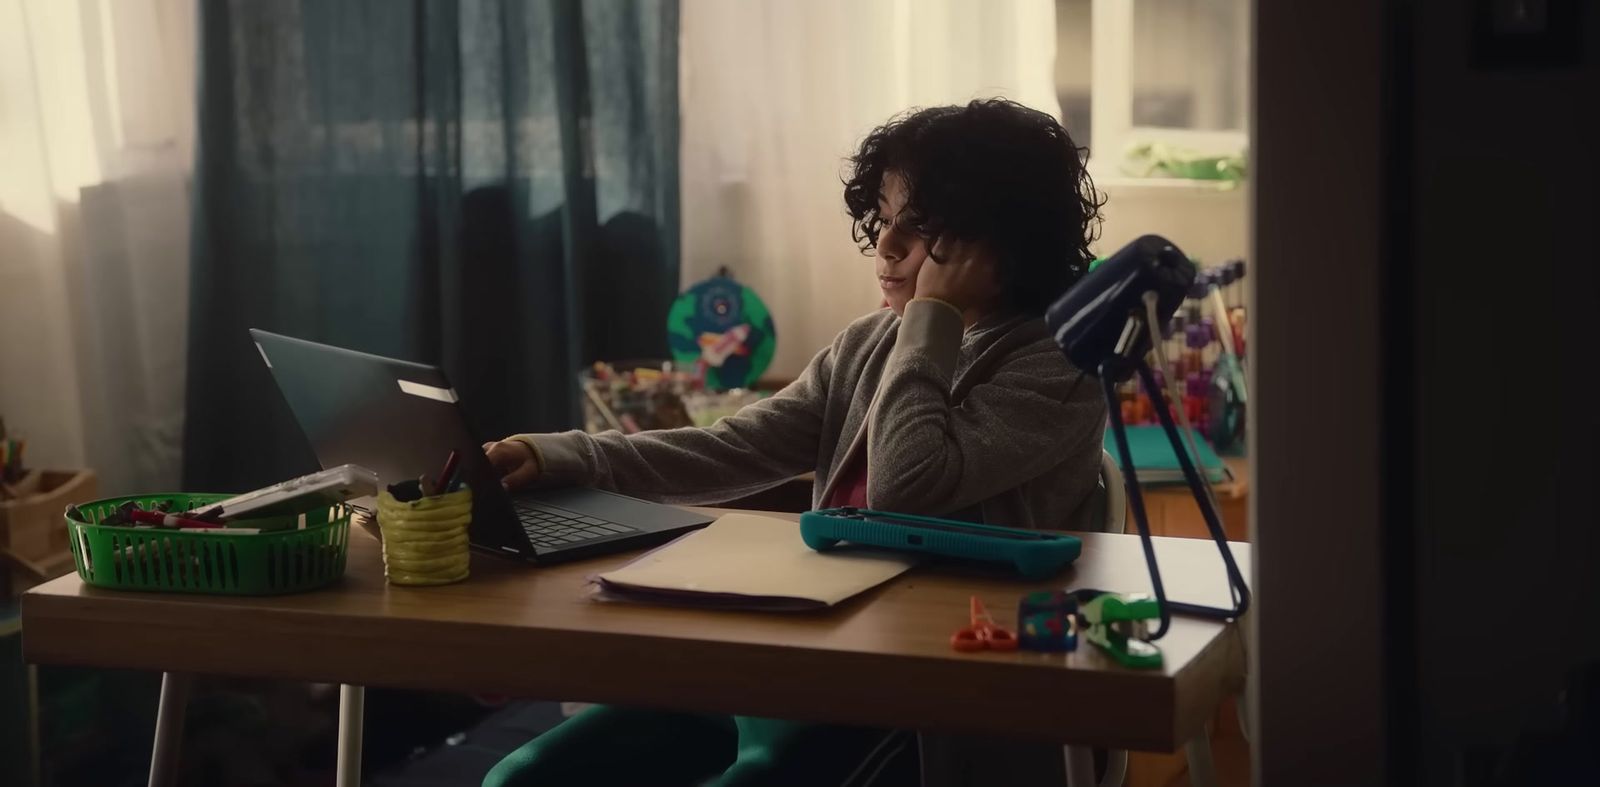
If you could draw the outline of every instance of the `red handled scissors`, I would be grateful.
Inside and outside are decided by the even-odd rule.
[[[970,625],[958,630],[951,636],[951,645],[954,650],[964,652],[975,652],[984,650],[1003,651],[1014,651],[1018,649],[1018,640],[1015,633],[996,624],[977,596],[972,596],[970,602]]]

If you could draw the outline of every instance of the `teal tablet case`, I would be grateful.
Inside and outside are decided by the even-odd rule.
[[[1158,425],[1127,426],[1126,433],[1140,483],[1185,483],[1178,459],[1162,427]],[[1225,483],[1233,480],[1228,468],[1209,443],[1197,433],[1195,444],[1199,453],[1197,465],[1204,468],[1212,483]],[[1104,435],[1103,446],[1121,465],[1121,454],[1116,445],[1113,432],[1108,428]]]
[[[842,508],[813,511],[802,514],[800,523],[802,539],[814,550],[823,551],[845,542],[962,559],[1011,564],[1024,578],[1034,581],[1048,579],[1078,557],[1082,549],[1081,540],[1072,536],[1036,530],[1025,530],[888,512]]]

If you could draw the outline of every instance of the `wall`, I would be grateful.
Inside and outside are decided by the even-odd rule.
[[[683,284],[690,284],[726,266],[767,301],[777,322],[778,350],[767,375],[791,379],[852,320],[877,309],[883,298],[873,275],[873,262],[853,244],[839,177],[847,160],[870,129],[910,107],[963,103],[974,98],[1001,95],[1049,113],[1056,110],[1051,68],[1056,43],[1053,0],[924,0],[892,2],[849,0],[697,0],[683,5],[681,60]]]
[[[1382,256],[1383,20],[1381,8],[1335,0],[1303,0],[1293,3],[1256,2],[1255,50],[1257,54],[1252,138],[1254,299],[1249,326],[1251,391],[1250,438],[1255,607],[1251,613],[1252,746],[1257,786],[1371,785],[1383,783],[1385,759],[1384,628],[1385,591],[1382,568],[1379,287]]]
[[[1595,189],[1600,177],[1600,6],[1587,2],[1582,67],[1490,70],[1471,66],[1471,3],[1423,0],[1415,28],[1415,250],[1419,464],[1415,580],[1421,738],[1428,784],[1451,784],[1458,767],[1473,778],[1472,747],[1500,747],[1528,726],[1546,719],[1571,667],[1600,658],[1600,517],[1595,510],[1600,418],[1592,402],[1594,325],[1590,300],[1600,290],[1593,230],[1600,208]],[[1495,329],[1479,332],[1487,317]]]
[[[871,260],[856,251],[840,198],[839,168],[866,131],[906,107],[957,102],[984,95],[1005,95],[1053,113],[1059,96],[1089,89],[1089,1],[859,3],[854,0],[796,3],[701,0],[685,5],[683,53],[683,283],[689,284],[725,266],[763,295],[773,309],[780,338],[768,377],[791,378],[851,320],[876,308],[882,299],[871,277]],[[1248,228],[1247,193],[1185,183],[1175,184],[1115,178],[1099,183],[1109,200],[1098,251],[1108,254],[1144,232],[1164,232],[1193,255],[1212,262],[1245,255]],[[1065,122],[1080,137],[1087,129],[1067,109]],[[940,52],[937,67],[927,61],[929,51]]]
[[[1140,235],[1151,233],[1162,234],[1173,241],[1189,255],[1207,264],[1219,263],[1234,258],[1247,256],[1249,240],[1249,189],[1245,187],[1227,189],[1204,183],[1183,181],[1114,179],[1096,183],[1107,196],[1101,237],[1095,249],[1102,255],[1109,254]]]
[[[1431,0],[1375,8],[1318,0],[1293,4],[1258,3],[1254,233],[1257,295],[1253,316],[1253,522],[1258,523],[1254,661],[1256,784],[1498,784],[1496,770],[1513,740],[1557,722],[1554,705],[1571,669],[1600,660],[1600,543],[1593,494],[1600,420],[1588,400],[1593,328],[1587,298],[1599,290],[1597,252],[1589,232],[1597,215],[1600,12],[1583,2],[1583,65],[1574,68],[1489,70],[1472,65],[1472,4]],[[1526,783],[1531,774],[1512,770],[1504,783]]]

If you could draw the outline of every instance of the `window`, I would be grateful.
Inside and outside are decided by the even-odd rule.
[[[1242,154],[1248,145],[1250,0],[1056,0],[1058,37],[1056,80],[1063,121],[1076,140],[1092,148],[1091,167],[1105,174],[1128,174],[1127,155],[1134,146],[1156,143],[1208,155]]]

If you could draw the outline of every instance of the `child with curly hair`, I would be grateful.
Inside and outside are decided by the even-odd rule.
[[[1097,479],[1105,412],[1096,387],[1066,361],[1045,328],[1042,313],[1087,269],[1101,201],[1083,165],[1082,151],[1053,117],[1001,98],[908,112],[871,131],[855,154],[843,193],[857,244],[874,260],[874,275],[888,307],[856,320],[816,355],[793,385],[709,427],[639,433],[518,435],[485,447],[507,485],[588,485],[664,502],[699,504],[733,500],[815,470],[814,505],[848,506],[952,517],[1014,527],[1084,528]],[[490,773],[485,785],[653,784],[674,785],[823,785],[877,772],[906,751],[907,733],[776,720],[608,707],[591,708],[511,754]]]

